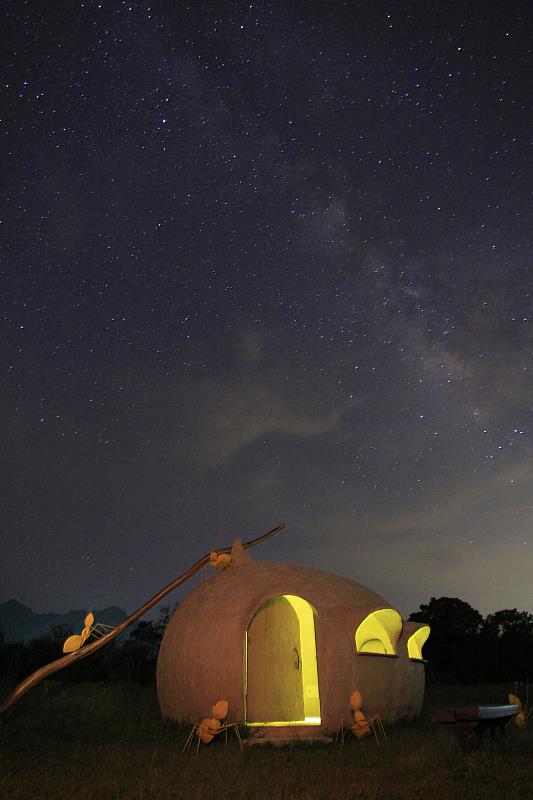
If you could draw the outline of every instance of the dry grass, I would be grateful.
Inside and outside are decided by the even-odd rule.
[[[241,754],[235,742],[202,748],[198,757],[191,752],[181,756],[177,739],[188,732],[161,722],[153,690],[135,686],[69,685],[52,684],[27,696],[9,719],[0,720],[0,800],[33,800],[63,798],[110,800],[198,800],[214,796],[229,800],[261,798],[276,800],[394,800],[401,798],[441,800],[497,800],[525,800],[533,797],[533,731],[521,732],[511,726],[505,746],[483,746],[463,757],[443,730],[428,723],[428,709],[439,706],[506,702],[507,687],[440,688],[428,691],[425,714],[415,724],[399,724],[389,729],[390,743],[379,749],[372,740],[350,741],[343,747],[298,746],[291,749],[253,748]]]

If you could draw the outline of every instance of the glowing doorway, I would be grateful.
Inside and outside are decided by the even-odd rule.
[[[302,598],[294,595],[284,595],[271,598],[258,609],[251,621],[246,634],[245,684],[246,700],[246,720],[248,725],[320,725],[321,721],[314,619],[313,607]]]

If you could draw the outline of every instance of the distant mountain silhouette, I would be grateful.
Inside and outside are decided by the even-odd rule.
[[[13,599],[0,604],[0,632],[4,633],[4,642],[29,640],[48,634],[51,626],[64,626],[74,633],[80,633],[87,610],[72,610],[65,614],[47,613],[36,613],[26,606]],[[116,625],[125,619],[127,615],[125,611],[117,607],[109,607],[102,610],[91,609],[95,617],[95,621],[110,625]]]

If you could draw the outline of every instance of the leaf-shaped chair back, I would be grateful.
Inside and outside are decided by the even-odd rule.
[[[212,708],[212,717],[218,720],[223,720],[227,718],[229,706],[228,701],[223,699],[216,701]]]

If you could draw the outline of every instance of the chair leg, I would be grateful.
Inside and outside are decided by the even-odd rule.
[[[220,733],[224,732],[225,736],[225,742],[227,745],[228,737],[228,730],[232,728],[234,732],[240,747],[241,751],[243,751],[242,741],[239,730],[239,723],[227,723],[220,729]]]
[[[375,738],[377,744],[380,745],[380,738],[382,738],[383,742],[387,742],[388,738],[386,733],[380,716],[378,715],[370,720],[370,725]]]
[[[235,727],[235,732],[241,751],[242,753],[243,751],[243,747],[242,738],[241,738],[238,724],[236,724]]]
[[[194,734],[197,729],[197,723],[195,723],[189,734],[189,735],[182,750],[182,754],[190,747]]]
[[[337,744],[339,740],[339,738],[342,745],[344,745],[344,724],[345,718],[343,715],[340,720],[340,724],[336,735],[335,742],[333,743]]]
[[[232,726],[239,744],[241,751],[243,751],[242,739],[241,738],[239,730],[238,723],[233,723]]]

